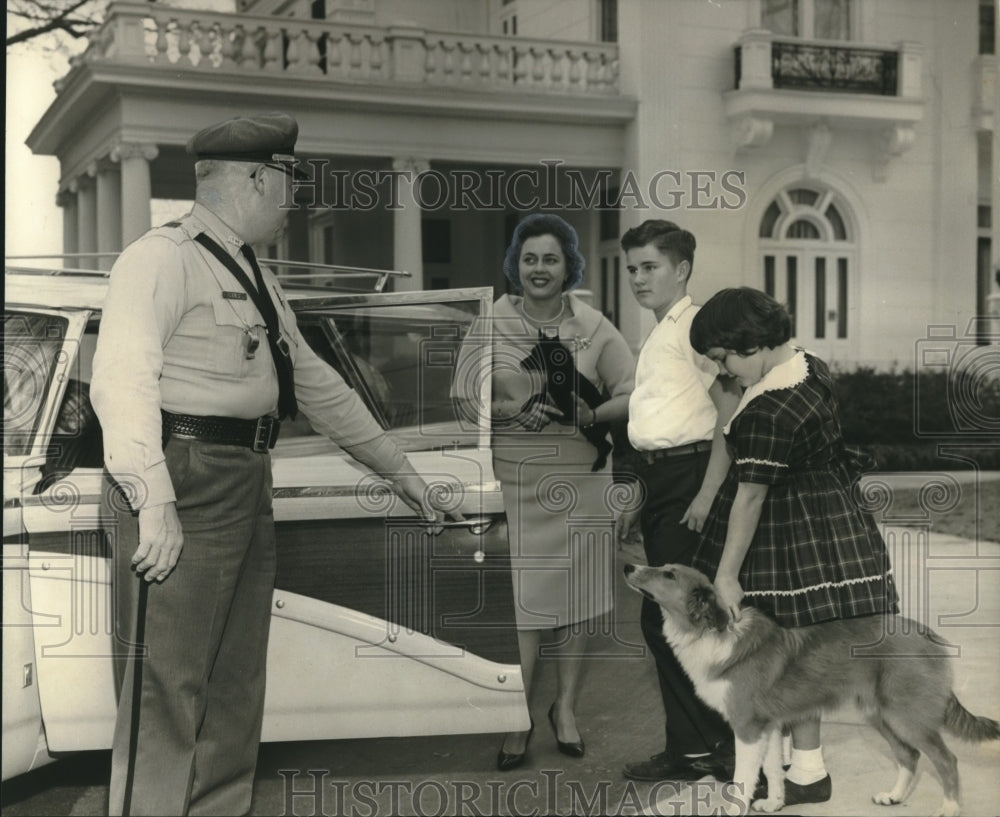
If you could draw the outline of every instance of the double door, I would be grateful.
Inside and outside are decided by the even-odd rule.
[[[809,249],[765,251],[763,258],[764,291],[788,307],[792,317],[792,336],[795,343],[829,361],[848,359],[854,334],[854,317],[857,311],[853,296],[852,273],[854,262],[850,253],[808,250]]]

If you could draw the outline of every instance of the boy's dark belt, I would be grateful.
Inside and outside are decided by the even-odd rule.
[[[271,416],[265,416],[255,419],[244,419],[214,416],[194,416],[161,411],[164,441],[170,436],[220,444],[243,446],[262,454],[275,446],[280,430],[280,420]]]
[[[675,447],[651,450],[642,450],[637,452],[649,466],[657,461],[668,458],[690,455],[711,450],[712,444],[710,441],[699,441]]]

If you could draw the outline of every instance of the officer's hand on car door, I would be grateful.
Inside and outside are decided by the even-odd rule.
[[[445,513],[438,505],[443,504],[443,500],[447,500],[442,491],[436,492],[430,489],[421,476],[414,471],[402,469],[392,477],[393,486],[398,496],[413,510],[429,523],[428,532],[434,535],[439,534],[443,528],[439,523],[443,521]],[[464,517],[456,508],[447,512],[448,516],[455,521],[464,521]]]
[[[167,578],[177,563],[183,546],[183,535],[174,501],[165,504],[142,508],[139,512],[139,543],[131,561],[137,573],[141,573],[147,582],[157,581],[161,582]]]

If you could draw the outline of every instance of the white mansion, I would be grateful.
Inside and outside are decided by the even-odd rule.
[[[648,217],[670,218],[694,232],[699,244],[691,291],[702,300],[720,287],[745,284],[766,289],[793,307],[798,341],[838,364],[913,365],[917,348],[928,337],[986,342],[998,331],[985,318],[998,294],[997,176],[995,23],[993,2],[973,0],[240,0],[227,11],[188,10],[154,3],[117,2],[58,87],[59,95],[29,136],[31,150],[60,159],[65,252],[115,251],[150,227],[150,199],[191,199],[194,185],[185,142],[200,126],[241,113],[283,109],[300,121],[299,154],[310,160],[316,182],[302,191],[279,254],[285,258],[409,270],[414,288],[504,285],[500,260],[513,223],[529,210],[552,209],[577,226],[588,261],[586,288],[636,346],[652,324],[630,298],[617,240],[622,231]]]

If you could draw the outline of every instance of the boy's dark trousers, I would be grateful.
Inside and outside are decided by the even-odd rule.
[[[641,516],[641,525],[647,562],[651,566],[660,566],[668,563],[689,565],[700,535],[679,522],[700,488],[711,452],[703,451],[662,458],[640,466],[639,475],[644,485],[645,498]],[[732,731],[721,715],[697,697],[693,685],[664,638],[662,613],[656,603],[644,597],[641,612],[641,629],[654,658],[666,717],[666,750],[675,755],[710,753],[724,742],[731,746]]]

